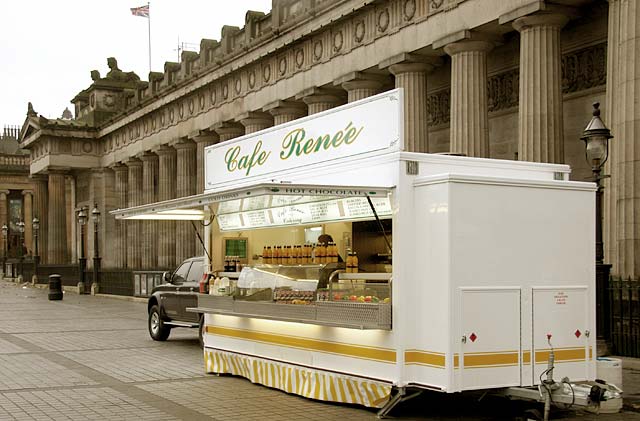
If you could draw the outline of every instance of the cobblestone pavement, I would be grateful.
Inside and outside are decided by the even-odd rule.
[[[146,328],[146,304],[110,298],[65,294],[63,301],[48,301],[46,291],[0,280],[0,420],[257,420],[264,421],[287,420],[376,420],[375,411],[361,407],[317,402],[251,383],[244,378],[206,375],[203,370],[202,354],[195,330],[175,329],[167,342],[155,342],[149,338]],[[477,396],[425,393],[420,397],[404,403],[391,413],[393,418],[407,420],[481,420],[514,419],[530,407],[493,397],[477,400]],[[625,360],[624,382],[630,391],[625,413],[598,416],[570,411],[552,413],[552,419],[573,420],[640,420],[640,375],[640,360]]]

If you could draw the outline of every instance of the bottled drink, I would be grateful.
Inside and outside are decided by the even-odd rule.
[[[268,258],[267,247],[265,246],[263,247],[262,256],[262,263],[264,264],[268,263]]]
[[[352,273],[358,273],[358,267],[359,263],[357,255],[357,254],[354,250],[352,258]]]

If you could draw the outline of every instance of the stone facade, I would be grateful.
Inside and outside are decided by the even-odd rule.
[[[634,205],[635,128],[639,110],[629,92],[636,92],[630,57],[640,57],[634,49],[640,0],[538,2],[487,0],[274,0],[270,14],[247,11],[244,28],[224,26],[219,40],[202,39],[199,53],[183,52],[180,63],[166,63],[163,72],[151,72],[145,82],[133,73],[121,71],[115,59],[108,59],[110,70],[103,78],[98,71],[91,72],[93,83],[74,98],[76,119],[47,120],[30,109],[21,132],[21,146],[31,152],[30,170],[36,182],[34,207],[47,203],[50,230],[47,251],[51,259],[74,257],[73,250],[60,254],[61,240],[52,232],[76,233],[61,217],[64,207],[50,189],[60,190],[60,175],[72,180],[73,208],[97,203],[106,220],[99,228],[104,267],[169,268],[188,255],[202,252],[193,229],[174,222],[148,222],[124,225],[105,215],[112,209],[199,193],[203,188],[203,147],[398,87],[404,88],[406,151],[463,153],[470,156],[566,163],[573,167],[572,179],[583,180],[590,176],[579,137],[590,118],[591,102],[600,101],[613,135],[605,215],[607,231],[607,261],[614,264],[614,273],[638,275],[635,247],[640,243],[640,234],[633,222],[640,211]]]
[[[28,256],[35,252],[34,234],[32,221],[35,216],[42,220],[37,203],[34,209],[34,194],[37,190],[37,180],[29,177],[29,169],[30,161],[28,152],[21,149],[18,142],[19,132],[19,127],[5,127],[0,134],[0,227],[6,225],[8,229],[6,241],[0,232],[0,261],[4,257],[6,252],[7,257],[19,257],[21,253]],[[24,233],[20,233],[17,225],[20,221],[24,222]]]

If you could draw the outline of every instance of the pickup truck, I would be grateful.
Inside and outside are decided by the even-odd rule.
[[[202,345],[203,315],[186,311],[190,307],[197,307],[197,295],[200,291],[201,284],[208,285],[204,273],[205,257],[194,257],[183,261],[173,273],[167,272],[163,274],[163,284],[156,286],[153,290],[148,300],[148,328],[151,338],[158,341],[165,341],[169,336],[172,328],[179,327],[200,328],[200,341]]]

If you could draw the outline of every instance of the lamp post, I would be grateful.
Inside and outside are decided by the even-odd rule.
[[[18,228],[20,234],[19,255],[19,269],[20,277],[23,278],[24,250],[24,237],[25,225],[24,221],[21,220],[16,224]]]
[[[609,308],[608,278],[611,265],[604,263],[604,252],[602,230],[602,192],[604,188],[600,181],[608,176],[601,174],[602,168],[607,160],[609,153],[609,139],[613,138],[609,130],[604,124],[600,117],[599,103],[595,102],[593,106],[593,117],[585,129],[581,138],[585,143],[586,159],[593,173],[593,180],[597,185],[595,209],[596,225],[595,241],[596,251],[595,259],[596,267],[596,322],[597,338],[602,347],[606,347],[606,342],[610,337],[610,326],[607,320],[610,316]]]
[[[78,222],[80,226],[81,243],[80,244],[80,255],[78,260],[79,264],[79,270],[80,280],[78,284],[79,293],[84,293],[85,285],[86,258],[84,254],[85,244],[85,240],[84,227],[87,221],[87,215],[85,207],[81,207],[77,214]]]
[[[33,283],[37,283],[38,274],[39,256],[38,240],[40,224],[39,218],[35,217],[32,221],[32,225],[34,236],[35,243],[33,260],[34,262],[34,276]]]
[[[5,224],[3,224],[1,230],[2,230],[3,242],[4,251],[3,258],[3,266],[2,270],[3,276],[4,277],[6,273],[6,265],[8,250],[8,226]]]
[[[98,227],[100,220],[100,212],[97,207],[97,203],[95,203],[93,209],[91,213],[94,225],[94,247],[93,270],[93,283],[91,289],[94,295],[98,290],[100,279],[99,280],[100,268],[100,261],[98,243]]]

